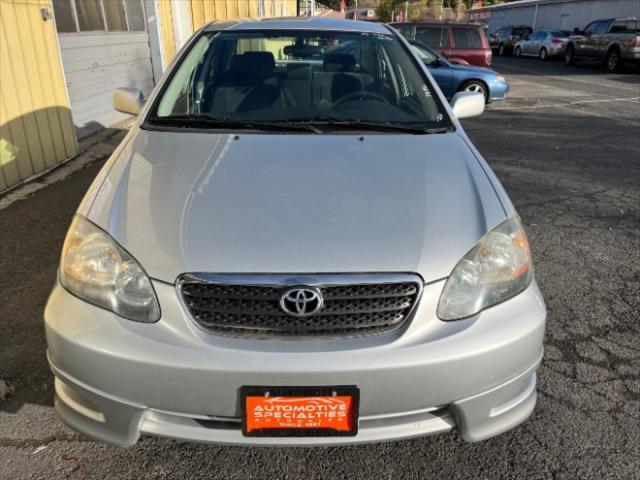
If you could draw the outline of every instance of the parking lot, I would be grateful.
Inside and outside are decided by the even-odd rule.
[[[465,122],[466,131],[500,178],[528,228],[539,283],[549,311],[544,360],[539,374],[538,405],[530,420],[514,430],[479,444],[464,443],[454,434],[384,444],[334,448],[299,448],[255,449],[188,444],[146,437],[133,448],[119,449],[88,440],[65,427],[54,415],[52,377],[46,364],[42,312],[54,279],[61,245],[75,207],[121,133],[101,144],[98,161],[74,174],[0,210],[0,332],[0,479],[117,478],[290,478],[320,479],[533,478],[640,478],[640,75],[638,70],[607,76],[599,65],[565,66],[562,62],[499,57],[493,66],[512,84],[509,100],[491,105],[481,117]]]

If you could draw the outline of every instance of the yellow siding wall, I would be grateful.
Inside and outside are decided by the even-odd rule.
[[[60,57],[53,17],[44,22],[40,9],[47,8],[49,13],[53,14],[51,0],[0,0],[0,191],[12,186],[31,176],[49,168],[77,153],[77,144],[72,121]]]
[[[176,53],[176,46],[174,30],[171,0],[156,0],[157,12],[161,30],[162,57],[164,68],[172,61]]]
[[[214,20],[225,20],[249,18],[259,18],[259,0],[190,0],[190,4],[194,31],[204,24]],[[283,9],[288,16],[295,16],[297,3],[295,0],[264,0],[264,9],[265,17],[281,16]]]

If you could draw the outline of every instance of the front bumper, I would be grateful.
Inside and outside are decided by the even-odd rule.
[[[506,100],[507,96],[510,87],[507,82],[492,82],[489,86],[490,95],[489,96],[489,100],[493,102],[493,101],[497,101]]]
[[[427,285],[414,319],[405,331],[388,335],[350,339],[251,339],[216,336],[201,331],[185,316],[173,286],[154,282],[164,314],[156,324],[134,323],[82,302],[57,285],[53,290],[45,314],[49,361],[56,378],[56,410],[67,424],[91,437],[119,446],[133,445],[142,434],[221,444],[284,445],[319,445],[375,442],[413,437],[456,429],[466,441],[482,440],[516,426],[528,417],[536,404],[535,372],[541,360],[546,309],[535,283],[523,293],[472,318],[456,322],[440,322],[434,313],[444,281]],[[242,385],[340,385],[357,385],[360,389],[360,431],[356,437],[246,438],[240,431],[238,391]]]

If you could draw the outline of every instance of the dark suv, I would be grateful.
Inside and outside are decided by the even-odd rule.
[[[482,26],[474,24],[439,22],[420,22],[418,23],[396,23],[391,25],[396,29],[406,38],[411,41],[417,41],[434,49],[454,63],[468,64],[485,68],[491,64],[492,52]]]
[[[492,49],[497,49],[498,55],[510,54],[514,52],[515,44],[521,39],[528,37],[534,31],[530,26],[522,25],[511,25],[509,26],[504,26],[493,33],[489,35],[489,44]]]

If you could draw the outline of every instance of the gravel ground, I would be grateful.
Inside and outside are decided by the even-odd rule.
[[[640,75],[635,72],[607,76],[597,66],[566,67],[558,62],[543,63],[532,59],[498,58],[495,66],[513,86],[508,101],[492,105],[482,117],[464,122],[467,131],[497,173],[528,227],[539,280],[549,311],[545,359],[539,374],[539,404],[530,420],[514,430],[479,444],[464,443],[454,434],[377,445],[310,449],[300,448],[262,449],[217,447],[146,438],[130,449],[119,449],[88,440],[65,427],[54,415],[52,404],[52,378],[46,363],[41,314],[55,276],[59,251],[71,215],[104,160],[100,161],[0,211],[0,479],[117,478],[217,478],[240,479],[269,478],[307,479],[542,478],[566,479],[583,478],[640,478]],[[123,134],[117,134],[99,146],[106,153]]]

